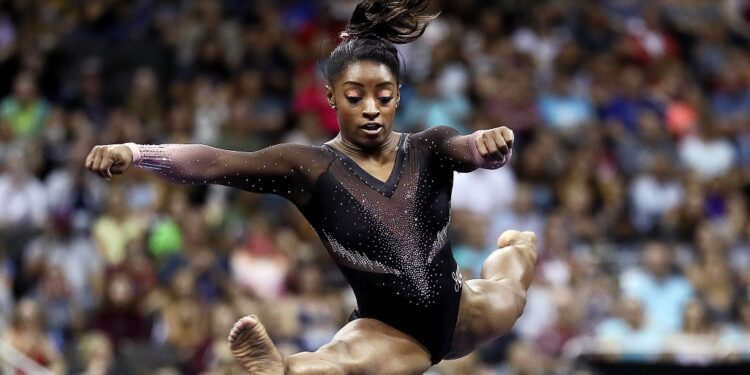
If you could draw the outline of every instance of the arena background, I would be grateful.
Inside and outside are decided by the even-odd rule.
[[[217,186],[176,186],[135,169],[109,183],[84,170],[83,160],[93,145],[116,143],[201,143],[237,150],[254,150],[281,142],[320,144],[337,134],[335,115],[325,101],[318,60],[333,48],[355,1],[133,0],[2,0],[0,8],[0,358],[6,374],[47,374],[33,363],[67,374],[239,374],[225,339],[236,318],[256,312],[283,353],[317,349],[344,324],[354,305],[353,295],[310,227],[292,206],[276,196],[251,194]],[[750,42],[748,0],[446,1],[431,4],[443,13],[417,42],[400,47],[406,66],[396,130],[412,132],[443,123],[465,132],[505,125],[516,132],[516,150],[510,167],[457,176],[454,192],[451,240],[465,278],[474,277],[503,229],[534,230],[539,238],[539,262],[524,314],[510,334],[469,357],[431,369],[429,374],[592,374],[625,371],[738,371],[750,358]]]

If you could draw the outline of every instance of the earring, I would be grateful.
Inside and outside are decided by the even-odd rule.
[[[330,107],[335,110],[336,108],[336,104],[335,106],[334,102],[329,102]]]

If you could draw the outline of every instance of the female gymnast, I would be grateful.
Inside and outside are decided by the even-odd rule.
[[[330,342],[316,351],[282,357],[255,315],[240,318],[228,336],[231,350],[247,371],[256,374],[420,374],[445,358],[458,358],[509,331],[522,312],[536,259],[534,233],[507,231],[499,237],[498,248],[484,263],[480,279],[463,281],[447,238],[453,171],[469,172],[478,168],[497,169],[506,163],[512,155],[513,133],[506,126],[462,136],[450,127],[439,126],[414,134],[392,132],[392,122],[399,103],[400,63],[395,44],[407,43],[419,38],[434,15],[426,14],[428,0],[365,0],[358,4],[339,44],[324,63],[327,99],[339,118],[340,134],[320,147],[283,143],[253,152],[236,152],[199,145],[106,145],[94,147],[86,159],[86,167],[108,180],[134,166],[150,170],[176,183],[221,184],[259,193],[275,194],[292,201],[309,221],[351,285],[358,303],[351,319]]]

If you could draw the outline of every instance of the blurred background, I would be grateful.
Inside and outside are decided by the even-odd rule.
[[[134,0],[0,0],[0,361],[6,374],[48,374],[40,366],[59,374],[240,374],[224,339],[236,318],[256,312],[283,353],[316,350],[344,324],[356,301],[311,228],[293,206],[277,196],[252,194],[217,186],[177,186],[135,169],[109,183],[83,170],[84,158],[93,145],[115,143],[200,143],[247,152],[285,141],[317,145],[337,135],[335,113],[326,105],[318,60],[333,49],[356,1]],[[508,229],[534,230],[539,238],[539,262],[525,312],[510,334],[469,357],[433,368],[429,374],[597,374],[629,369],[736,369],[750,359],[750,0],[459,1],[431,1],[443,13],[417,42],[399,47],[406,64],[396,131],[414,132],[444,123],[464,133],[505,125],[516,131],[516,154],[508,168],[456,176],[451,233],[455,255],[468,278],[475,277],[501,231]]]

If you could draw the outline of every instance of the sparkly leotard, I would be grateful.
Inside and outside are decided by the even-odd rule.
[[[430,351],[433,363],[437,363],[449,352],[459,308],[462,285],[460,271],[453,257],[447,233],[450,216],[450,201],[454,171],[468,172],[478,167],[497,168],[506,161],[483,161],[471,144],[471,137],[458,137],[454,129],[447,127],[435,127],[419,133],[401,134],[395,163],[389,179],[383,182],[369,174],[341,151],[327,145],[316,147],[285,144],[250,153],[231,152],[198,145],[179,146],[186,151],[181,155],[169,146],[139,146],[136,152],[139,166],[162,173],[177,182],[219,183],[257,192],[278,194],[291,200],[309,221],[353,288],[357,301],[356,316],[377,319],[413,337]]]

